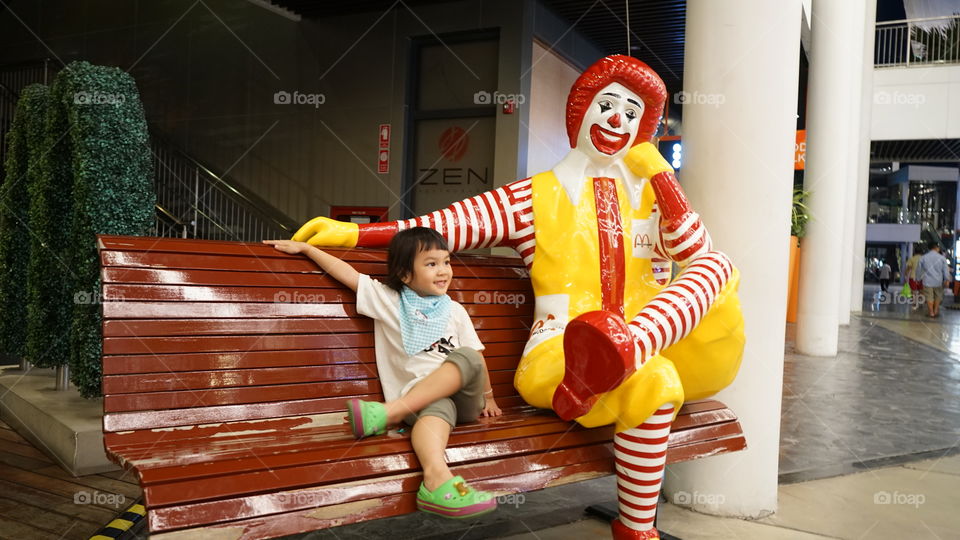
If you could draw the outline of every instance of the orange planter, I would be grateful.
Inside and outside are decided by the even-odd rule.
[[[798,290],[800,261],[800,254],[799,238],[795,236],[790,236],[790,243],[789,274],[788,291],[788,300],[786,322],[795,323],[797,319]]]

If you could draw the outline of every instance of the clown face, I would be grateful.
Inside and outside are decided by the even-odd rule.
[[[642,99],[619,83],[611,83],[599,91],[594,97],[584,116],[577,138],[577,149],[587,154],[592,160],[605,162],[622,157],[632,145],[637,135],[644,108]]]

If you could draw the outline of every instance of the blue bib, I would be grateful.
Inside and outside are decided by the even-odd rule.
[[[422,297],[405,285],[400,293],[400,311],[399,315],[402,338],[405,352],[412,356],[428,348],[442,337],[446,329],[450,314],[451,298],[447,295]]]

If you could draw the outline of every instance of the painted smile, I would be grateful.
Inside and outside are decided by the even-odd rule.
[[[625,147],[629,140],[631,134],[627,133],[620,134],[604,129],[597,124],[593,124],[590,129],[590,135],[591,141],[595,147],[601,152],[608,155],[613,155]]]

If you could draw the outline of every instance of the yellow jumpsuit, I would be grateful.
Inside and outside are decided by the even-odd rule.
[[[536,302],[535,323],[515,376],[515,386],[529,405],[551,409],[553,393],[564,376],[563,329],[568,322],[582,313],[601,309],[601,279],[597,213],[592,180],[584,182],[578,204],[574,206],[563,187],[551,171],[532,177],[532,205],[536,245],[530,271]],[[636,427],[661,406],[670,403],[678,408],[686,400],[703,399],[731,383],[739,369],[744,343],[743,321],[736,292],[740,273],[734,268],[734,273],[698,326],[686,338],[651,358],[618,387],[602,395],[590,411],[576,420],[587,428],[615,423],[617,432]],[[615,180],[624,236],[625,283],[623,300],[625,320],[629,322],[663,287],[653,277],[651,259],[657,224],[650,214],[655,202],[654,190],[646,183],[639,208],[633,209],[622,181]],[[579,358],[572,361],[590,362],[590,358]]]

